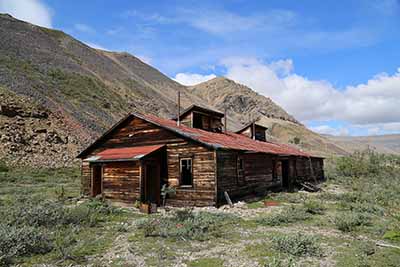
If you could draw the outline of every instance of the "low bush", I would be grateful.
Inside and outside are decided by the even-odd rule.
[[[319,214],[324,214],[326,210],[326,208],[323,204],[322,202],[314,200],[306,200],[303,204],[303,206],[306,212],[314,215]]]
[[[8,212],[6,221],[7,221],[9,225],[27,225],[37,227],[53,227],[59,225],[85,225],[94,226],[101,221],[102,215],[108,215],[117,212],[115,208],[104,202],[96,200],[91,200],[78,206],[67,207],[60,202],[52,201],[35,202],[23,201]]]
[[[370,224],[370,218],[367,214],[363,213],[351,212],[343,212],[345,213],[338,214],[334,219],[334,223],[337,229],[342,231],[345,232],[350,232],[354,231],[360,226],[366,226]]]
[[[300,233],[295,234],[280,235],[272,237],[272,242],[273,248],[281,252],[289,254],[296,256],[322,256],[321,249],[318,243],[318,239],[312,236],[305,235]]]
[[[400,231],[398,230],[389,230],[391,231],[387,231],[384,235],[383,238],[388,240],[395,241],[400,241]]]
[[[231,215],[208,213],[210,212],[199,212],[195,213],[190,210],[176,211],[172,216],[164,216],[157,218],[151,218],[143,220],[139,223],[138,228],[143,230],[145,236],[157,236],[167,238],[176,238],[184,240],[188,239],[195,240],[207,240],[213,237],[220,237],[223,231],[223,227],[233,222],[233,216]]]
[[[287,208],[280,212],[276,213],[274,213],[266,217],[261,218],[256,221],[261,224],[271,226],[276,226],[284,224],[294,223],[299,221],[303,221],[309,219],[312,215],[306,211],[307,210],[302,207],[290,206],[291,207]]]
[[[6,163],[5,162],[0,160],[0,173],[3,172],[8,172],[9,170],[9,169]]]
[[[22,256],[28,256],[34,254],[44,254],[52,250],[53,246],[49,238],[43,230],[37,228],[26,226],[18,227],[6,225],[2,224],[4,225],[0,225],[0,266],[6,266],[10,264],[15,257]]]

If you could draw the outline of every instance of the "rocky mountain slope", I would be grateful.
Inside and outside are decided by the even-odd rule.
[[[66,128],[71,129],[79,142],[77,150],[69,155],[69,159],[73,158],[82,147],[86,145],[129,112],[138,111],[157,114],[165,117],[176,115],[176,99],[177,91],[181,91],[181,106],[186,107],[193,103],[207,105],[203,100],[188,92],[185,87],[172,80],[157,70],[141,61],[137,58],[126,53],[114,53],[91,48],[68,35],[60,31],[47,29],[24,22],[5,14],[0,14],[0,84],[3,98],[8,97],[10,105],[18,104],[21,99],[15,96],[22,96],[26,104],[39,107],[47,111],[49,115],[47,119],[51,121],[56,118],[62,121]],[[27,157],[22,160],[20,156],[15,157],[15,162],[31,162],[30,154],[26,153]],[[3,148],[3,154],[9,153],[15,156],[18,154]],[[7,131],[3,128],[0,132],[0,136],[8,135]],[[4,114],[0,114],[2,122],[6,120]],[[25,120],[25,116],[20,116],[20,120]],[[5,109],[8,104],[4,102]],[[25,108],[25,104],[20,107]]]

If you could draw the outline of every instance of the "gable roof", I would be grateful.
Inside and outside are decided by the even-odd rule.
[[[248,127],[252,126],[253,122],[251,122],[247,124],[240,129],[236,131],[236,133],[240,133],[247,129]],[[264,128],[266,130],[269,128],[259,124],[258,125],[255,121],[255,126],[260,128]]]
[[[224,117],[224,113],[221,112],[213,109],[208,108],[193,104],[189,107],[182,111],[179,117],[181,118],[193,111],[196,111],[201,112],[215,116],[220,118]],[[171,119],[173,120],[177,120],[177,118],[176,116]]]
[[[225,132],[219,133],[211,132],[196,128],[191,128],[184,125],[177,126],[177,124],[174,120],[165,119],[149,114],[146,115],[137,113],[132,113],[119,122],[76,157],[83,158],[94,146],[102,141],[115,129],[120,125],[131,118],[136,117],[163,128],[171,131],[183,137],[202,144],[202,145],[216,149],[225,149],[240,150],[248,152],[254,152],[290,156],[297,156],[312,157],[311,155],[298,149],[288,145],[269,142],[264,142],[251,139],[243,135],[231,132]]]

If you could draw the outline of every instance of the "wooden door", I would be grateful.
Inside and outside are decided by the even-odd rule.
[[[283,160],[281,164],[282,172],[282,184],[283,188],[289,189],[290,185],[289,176],[289,161],[287,160]]]
[[[160,204],[160,165],[156,162],[146,162],[144,165],[145,169],[144,184],[145,184],[144,189],[144,200],[147,202]]]
[[[91,193],[92,197],[94,197],[102,193],[102,166],[100,165],[93,165],[92,168],[92,180]]]

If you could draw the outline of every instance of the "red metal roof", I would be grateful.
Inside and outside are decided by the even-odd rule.
[[[215,133],[195,128],[191,128],[184,125],[177,126],[176,121],[165,119],[152,115],[133,114],[133,115],[165,128],[173,131],[179,134],[194,140],[213,147],[217,149],[220,148],[242,150],[251,152],[272,153],[270,154],[289,155],[311,157],[311,155],[291,146],[283,144],[279,144],[270,142],[264,142],[252,139],[243,135],[231,132],[221,133]]]
[[[119,148],[107,149],[87,159],[89,161],[119,161],[134,160],[138,160],[151,153],[159,149],[165,145],[153,145],[151,146],[145,146],[131,147]]]

